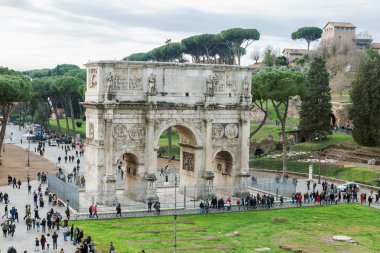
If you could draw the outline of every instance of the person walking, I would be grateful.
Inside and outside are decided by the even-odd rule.
[[[8,207],[7,203],[4,207],[4,215],[1,217],[4,218],[4,217],[8,218]]]
[[[7,238],[5,237],[7,237],[7,234],[9,227],[7,220],[5,220],[1,225],[1,226],[3,233],[3,237]]]
[[[93,218],[93,205],[90,205],[89,210],[88,208],[89,213],[89,217],[90,219]]]
[[[46,238],[44,235],[45,234],[42,234],[40,239],[41,249],[44,251],[45,250]]]
[[[53,245],[53,249],[57,249],[57,241],[58,235],[54,230],[53,236],[52,234]]]
[[[121,217],[121,205],[119,202],[116,207],[116,218],[119,214],[119,217]]]
[[[32,186],[28,183],[28,195],[32,194],[31,193]]]
[[[40,243],[38,238],[35,238],[35,247],[34,251],[39,251],[39,247]]]
[[[98,220],[98,213],[97,215],[98,209],[97,211],[97,206],[96,204],[93,208],[93,218],[95,218],[95,215]]]
[[[110,242],[109,249],[109,253],[116,253],[114,246],[112,242]]]
[[[63,233],[64,241],[67,241],[68,229],[66,226],[64,227],[63,228]]]

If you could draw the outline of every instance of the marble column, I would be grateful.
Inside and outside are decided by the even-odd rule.
[[[102,180],[103,182],[103,190],[104,192],[103,197],[103,201],[105,205],[109,206],[116,205],[117,201],[116,194],[116,178],[114,174],[113,148],[113,137],[112,133],[113,125],[113,109],[108,110],[104,120],[105,120],[104,146],[105,148],[105,174]]]
[[[158,200],[157,193],[156,185],[155,183],[156,179],[157,165],[157,153],[154,132],[154,118],[147,118],[146,123],[146,135],[145,154],[146,152],[145,161],[145,172],[144,185],[146,186],[146,190],[145,199],[150,201],[154,200]]]

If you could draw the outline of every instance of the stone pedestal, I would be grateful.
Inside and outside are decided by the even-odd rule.
[[[81,186],[80,180],[80,176],[78,174],[75,178],[75,185],[80,188]]]
[[[245,171],[243,171],[237,175],[238,177],[239,184],[234,195],[237,196],[244,196],[249,195],[248,186],[248,179],[249,179],[251,175],[249,172]]]
[[[110,101],[114,100],[115,96],[115,92],[107,92],[106,95],[108,101]]]
[[[148,173],[145,179],[148,183],[148,188],[146,196],[146,202],[152,201],[153,203],[159,200],[157,194],[157,190],[156,185],[155,183],[157,179],[156,174],[152,173]]]
[[[204,180],[204,184],[205,192],[204,197],[205,199],[209,199],[216,195],[215,194],[213,187],[213,181],[215,176],[214,172],[210,171],[205,171],[202,176],[202,177]]]
[[[117,204],[118,200],[116,196],[116,177],[115,179],[114,175],[106,175],[103,179],[103,183],[104,189],[103,194],[104,192],[103,199],[104,205],[109,206],[114,206]]]

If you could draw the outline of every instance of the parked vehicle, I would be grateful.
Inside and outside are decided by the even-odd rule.
[[[71,137],[60,137],[56,139],[56,142],[62,144],[60,143],[66,144],[70,144],[71,142]]]
[[[56,141],[52,140],[54,141],[50,141],[48,142],[49,146],[57,146],[58,145]]]
[[[345,183],[341,185],[337,186],[337,190],[340,191],[344,192],[351,188],[352,189],[358,189],[359,191],[360,187],[357,183],[353,182],[348,182],[346,183]]]

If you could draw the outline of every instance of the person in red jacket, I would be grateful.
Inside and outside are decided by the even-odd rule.
[[[95,218],[95,215],[98,220],[98,214],[97,213],[98,209],[97,211],[97,206],[96,204],[93,208],[93,216],[91,217]]]

